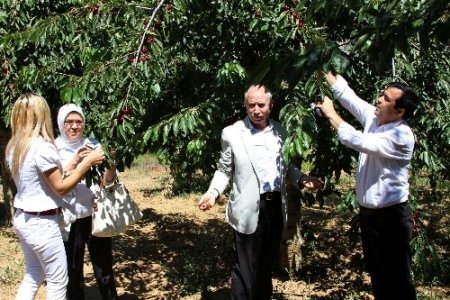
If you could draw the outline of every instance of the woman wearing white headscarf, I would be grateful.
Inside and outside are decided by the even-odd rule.
[[[117,295],[112,266],[113,266],[112,251],[112,239],[93,236],[91,232],[94,195],[93,190],[99,187],[95,185],[90,188],[86,185],[86,180],[82,180],[75,188],[76,196],[72,203],[76,217],[76,221],[71,224],[68,240],[65,244],[67,255],[69,281],[68,286],[68,300],[84,300],[84,276],[83,271],[85,246],[87,245],[97,282],[103,300],[117,299]],[[83,136],[85,120],[85,116],[81,107],[74,104],[66,104],[60,108],[57,120],[60,134],[55,141],[56,145],[61,156],[64,169],[69,172],[78,165],[79,162],[94,149],[101,146],[97,140]],[[104,180],[106,184],[111,183],[117,179],[117,174],[115,166],[111,166],[110,169],[106,169],[103,175]]]

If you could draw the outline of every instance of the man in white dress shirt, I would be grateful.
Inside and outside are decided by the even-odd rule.
[[[271,92],[263,85],[252,85],[245,94],[245,104],[247,115],[245,119],[223,129],[221,138],[222,150],[218,166],[208,190],[201,198],[198,204],[201,210],[206,210],[212,207],[219,196],[232,180],[232,186],[226,211],[226,220],[234,230],[236,261],[233,267],[231,279],[231,299],[238,300],[270,300],[272,293],[272,271],[279,249],[283,227],[287,217],[287,212],[286,186],[288,181],[299,188],[304,187],[311,189],[321,188],[322,183],[319,179],[303,174],[293,166],[284,166],[281,149],[287,134],[281,124],[268,118],[273,105]]]
[[[335,129],[341,142],[360,153],[356,181],[356,196],[360,206],[360,222],[362,243],[365,262],[371,278],[373,292],[376,300],[407,300],[416,299],[416,293],[411,277],[411,261],[410,240],[412,236],[412,213],[408,203],[409,186],[408,181],[408,172],[415,142],[413,133],[405,120],[412,116],[418,104],[418,97],[410,87],[401,83],[392,83],[380,94],[376,107],[360,99],[348,85],[345,79],[330,72],[325,75],[335,97],[363,126],[363,131],[359,131],[343,120],[335,111],[331,100],[327,97],[317,106]]]

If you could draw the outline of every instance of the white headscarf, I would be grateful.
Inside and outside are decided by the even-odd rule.
[[[82,145],[83,141],[84,140],[82,135],[80,135],[80,138],[74,141],[70,141],[66,135],[65,136],[64,127],[64,123],[66,118],[70,113],[75,112],[81,115],[84,123],[85,121],[85,117],[83,111],[81,107],[75,104],[71,103],[72,104],[66,104],[62,106],[59,110],[57,118],[58,127],[60,132],[60,137],[61,139],[66,145],[67,146],[71,148],[77,149]]]

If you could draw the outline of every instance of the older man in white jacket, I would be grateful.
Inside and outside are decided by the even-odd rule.
[[[236,261],[232,271],[231,299],[242,300],[269,300],[272,293],[272,270],[279,249],[283,227],[287,217],[286,185],[288,181],[297,186],[312,189],[322,187],[322,182],[316,178],[305,175],[293,166],[286,167],[283,161],[281,150],[286,136],[285,129],[278,123],[268,118],[273,107],[272,96],[269,90],[261,85],[252,85],[245,94],[245,106],[248,115],[245,119],[223,129],[221,138],[222,150],[218,166],[208,190],[201,198],[199,202],[199,208],[203,210],[209,209],[232,179],[232,187],[226,211],[226,220],[234,230]]]

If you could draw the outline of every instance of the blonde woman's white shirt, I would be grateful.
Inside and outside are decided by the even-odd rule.
[[[58,152],[54,144],[46,141],[41,137],[34,141],[20,167],[17,175],[13,177],[17,190],[14,200],[14,207],[26,211],[38,212],[56,208],[62,206],[63,202],[62,198],[51,188],[44,177],[43,173],[49,170],[56,168],[62,170],[62,166]],[[8,163],[11,167],[12,159],[12,154],[8,158]]]

